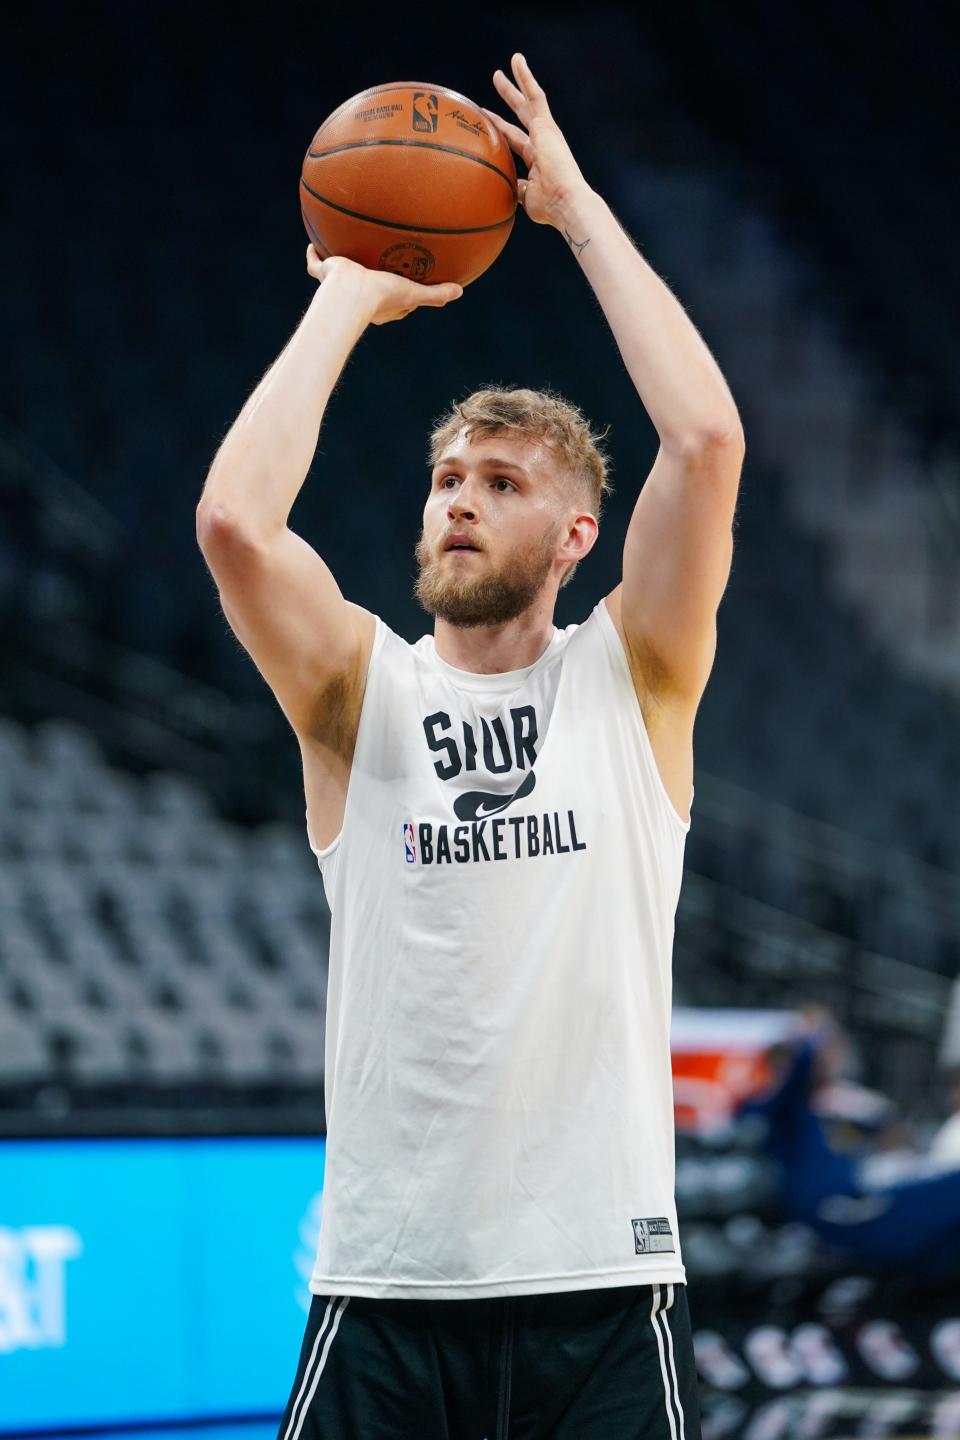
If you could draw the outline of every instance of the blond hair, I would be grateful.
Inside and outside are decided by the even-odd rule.
[[[558,458],[562,469],[578,488],[591,513],[599,520],[604,498],[613,488],[608,476],[609,461],[600,444],[607,432],[595,433],[580,409],[551,390],[511,389],[492,386],[475,392],[455,403],[434,425],[430,435],[429,456],[431,467],[435,466],[447,446],[462,432],[470,439],[512,432],[520,436],[545,443]],[[572,579],[579,562],[574,562],[567,569],[561,581],[561,589]]]

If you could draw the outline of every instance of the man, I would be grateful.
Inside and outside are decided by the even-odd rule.
[[[551,621],[558,588],[595,543],[605,463],[580,413],[551,394],[487,391],[462,402],[434,432],[434,466],[419,545],[417,593],[436,626],[413,647],[341,592],[327,567],[286,522],[315,450],[325,403],[362,330],[459,297],[459,286],[426,287],[308,250],[308,269],[321,285],[292,340],[246,404],[215,460],[198,513],[198,535],[230,623],[274,691],[301,744],[310,843],[318,857],[332,912],[326,1048],[327,1157],[322,1224],[303,1351],[279,1435],[486,1439],[539,1436],[691,1440],[699,1433],[692,1348],[675,1214],[669,1032],[672,935],[692,793],[692,729],[715,652],[715,615],[729,575],[743,440],[736,408],[718,368],[694,328],[582,176],[524,58],[493,80],[519,124],[489,115],[528,167],[519,191],[529,218],[558,229],[597,295],[661,442],[626,535],[622,581],[581,624],[558,630]]]

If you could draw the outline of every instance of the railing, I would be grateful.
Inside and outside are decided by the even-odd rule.
[[[800,813],[783,804],[698,769],[692,823],[711,840],[721,839],[724,846],[724,880],[748,896],[756,886],[751,870],[751,845],[782,851],[803,864],[814,879],[819,875],[832,891],[840,888],[863,908],[874,906],[885,895],[893,895],[914,906],[939,933],[960,939],[960,876],[932,865],[907,852],[865,838]]]

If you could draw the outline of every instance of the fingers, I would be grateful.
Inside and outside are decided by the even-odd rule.
[[[420,304],[436,307],[440,307],[458,299],[463,295],[463,288],[459,285],[452,282],[422,287],[428,292],[421,300]]]
[[[307,245],[306,254],[307,270],[310,275],[318,280],[322,281],[324,277],[324,269],[327,261],[320,256],[313,243]]]
[[[395,301],[384,304],[375,316],[373,323],[378,325],[405,319],[418,308],[440,308],[460,298],[463,293],[463,287],[454,283],[427,285],[394,276],[393,279],[399,280],[402,287]]]
[[[493,73],[493,82],[497,91],[506,104],[515,112],[522,122],[526,124],[528,116],[527,103],[523,94],[500,68]]]
[[[521,157],[528,168],[533,164],[534,148],[533,143],[525,131],[505,120],[494,112],[485,107],[481,107],[507,141],[513,151]]]
[[[524,56],[518,52],[512,56],[511,66],[516,84],[500,69],[494,72],[493,82],[502,99],[508,104],[525,126],[529,127],[532,120],[551,115],[544,90],[536,80]]]
[[[413,282],[402,276],[378,270],[370,270],[343,257],[329,256],[322,259],[313,243],[306,246],[307,272],[322,284],[332,274],[355,274],[365,278],[364,284],[376,283],[383,292],[387,303],[383,307],[387,319],[401,319],[420,306],[441,307],[463,296],[463,287],[453,282],[430,285]],[[392,304],[399,304],[400,309],[393,311]],[[374,323],[384,323],[382,319]]]
[[[512,56],[511,66],[518,85],[524,97],[535,109],[536,113],[548,113],[548,109],[544,90],[536,80],[525,58],[521,53],[517,52]]]
[[[381,278],[388,292],[406,315],[419,307],[441,307],[460,298],[463,293],[463,287],[454,282],[431,284],[411,281],[404,277],[386,272],[376,272]]]

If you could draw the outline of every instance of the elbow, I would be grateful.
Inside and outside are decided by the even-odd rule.
[[[229,510],[222,503],[202,498],[196,509],[196,535],[199,548],[205,553],[233,526],[234,520]]]
[[[745,452],[745,438],[739,415],[736,409],[716,417],[703,426],[694,439],[695,450],[699,453],[723,452],[738,456],[742,459]]]
[[[716,416],[693,429],[684,436],[677,447],[683,459],[691,469],[719,468],[740,470],[745,454],[745,436],[738,413],[733,410]]]
[[[745,436],[741,420],[737,412],[733,411],[729,419],[710,433],[712,442],[730,450],[738,456],[741,462],[745,454]]]
[[[244,520],[228,505],[219,500],[201,499],[196,511],[196,534],[198,545],[206,558],[227,550],[254,549],[256,542]]]

